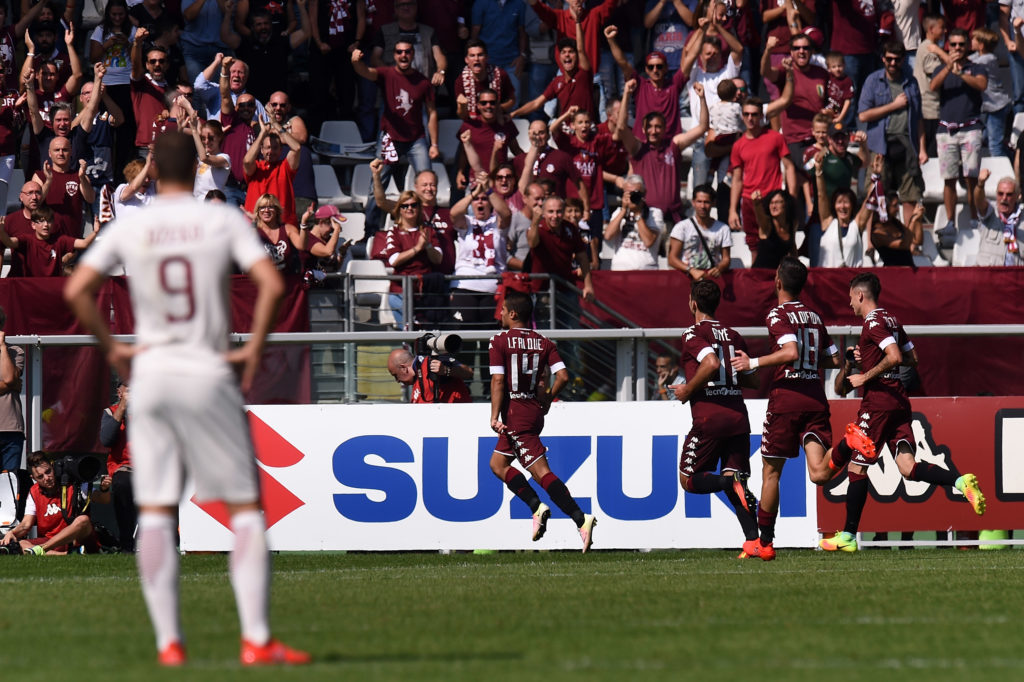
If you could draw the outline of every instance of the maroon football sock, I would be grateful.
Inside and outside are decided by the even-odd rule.
[[[852,534],[856,534],[858,530],[861,516],[866,503],[869,487],[869,481],[866,474],[848,473],[849,483],[846,498],[846,508],[847,516],[844,530]]]
[[[529,484],[526,478],[521,472],[514,468],[510,467],[505,474],[505,483],[508,488],[532,510],[530,511],[535,513],[540,504],[539,498],[534,490]]]
[[[762,544],[767,545],[772,543],[774,539],[774,532],[778,511],[770,512],[759,505],[757,512],[757,520]]]
[[[582,527],[585,519],[583,513],[565,485],[554,473],[548,472],[541,480],[541,485],[547,492],[552,501],[565,513],[572,518],[578,527]]]
[[[938,485],[949,486],[953,486],[958,476],[955,472],[944,469],[936,465],[930,464],[923,462],[917,462],[908,477],[909,480],[929,482]]]

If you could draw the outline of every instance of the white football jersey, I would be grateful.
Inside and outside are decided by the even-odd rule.
[[[169,372],[194,370],[199,372],[215,363],[222,366],[230,329],[229,290],[233,263],[246,273],[258,260],[268,257],[253,228],[236,207],[198,201],[190,195],[177,195],[169,198],[158,197],[147,207],[105,227],[102,235],[83,256],[82,264],[104,273],[121,264],[131,274],[129,285],[135,322],[136,343],[143,349],[134,361],[135,368]]]

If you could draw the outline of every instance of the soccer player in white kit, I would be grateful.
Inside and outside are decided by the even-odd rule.
[[[192,195],[197,160],[193,139],[175,131],[158,136],[154,151],[158,196],[150,207],[106,227],[101,239],[86,253],[65,286],[65,300],[83,324],[94,333],[111,364],[123,378],[131,374],[133,397],[129,430],[133,459],[133,483],[139,508],[137,561],[145,599],[156,634],[159,664],[181,665],[187,661],[180,624],[178,588],[179,560],[175,544],[177,506],[182,498],[186,470],[192,474],[198,500],[222,500],[230,512],[234,543],[230,558],[230,574],[241,625],[243,665],[308,663],[311,657],[272,638],[268,620],[270,564],[260,503],[256,467],[240,387],[231,366],[241,366],[241,389],[251,386],[285,286],[252,229],[237,208],[199,202]],[[108,272],[121,264],[131,273],[130,286],[137,338],[134,346],[116,341],[96,305],[96,295]],[[233,263],[246,273],[258,289],[249,341],[239,348],[229,349],[229,286]]]

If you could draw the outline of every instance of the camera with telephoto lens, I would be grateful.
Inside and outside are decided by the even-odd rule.
[[[629,192],[629,198],[631,203],[635,205],[644,202],[644,192],[637,190],[633,190]]]
[[[73,455],[66,455],[52,461],[53,472],[58,484],[62,486],[77,485],[93,481],[100,471],[101,463],[97,457],[90,455],[77,457]]]
[[[445,354],[453,354],[458,353],[461,348],[462,343],[462,339],[459,335],[451,333],[436,335],[428,332],[416,340],[415,345],[415,354],[419,356],[435,356]]]

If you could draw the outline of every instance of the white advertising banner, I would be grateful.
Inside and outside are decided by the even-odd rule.
[[[270,546],[275,550],[578,549],[581,542],[574,524],[553,504],[535,481],[534,488],[553,511],[546,536],[537,543],[531,542],[530,512],[488,468],[496,437],[489,429],[489,404],[465,405],[343,405],[250,407],[250,419],[260,467]],[[734,512],[723,494],[699,495],[682,492],[678,479],[679,452],[690,425],[690,409],[675,402],[594,402],[554,404],[542,433],[552,471],[564,481],[584,512],[597,515],[594,549],[738,548],[744,539]],[[815,486],[808,481],[803,455],[784,468],[776,547],[813,547],[817,540]],[[230,549],[231,537],[223,508],[186,499],[181,505],[181,547],[188,551],[220,551]],[[760,498],[761,463],[758,451],[766,400],[747,401],[752,429],[750,490]]]

